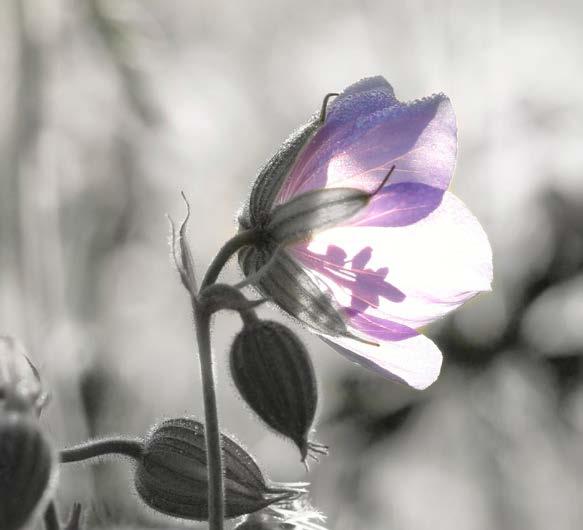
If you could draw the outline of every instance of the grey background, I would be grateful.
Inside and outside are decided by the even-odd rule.
[[[453,189],[480,219],[493,242],[495,265],[494,292],[479,296],[452,317],[428,330],[445,352],[446,362],[440,382],[421,394],[381,380],[341,358],[328,347],[298,329],[313,354],[321,389],[319,439],[331,445],[331,455],[311,473],[313,503],[328,516],[328,527],[341,530],[576,529],[583,523],[583,391],[580,358],[583,348],[583,40],[580,2],[380,1],[215,2],[96,0],[4,0],[0,10],[0,331],[21,338],[42,372],[54,398],[42,422],[59,446],[110,433],[143,434],[157,419],[203,412],[188,301],[169,258],[167,212],[177,219],[185,212],[178,192],[183,189],[194,207],[189,236],[200,275],[221,244],[235,232],[235,217],[258,167],[288,134],[317,108],[323,96],[367,75],[384,74],[403,101],[443,91],[450,96],[459,121],[459,156]],[[130,468],[122,462],[62,469],[58,495],[63,509],[76,499],[86,504],[91,525],[138,524],[144,527],[175,526],[141,506],[132,492]],[[227,371],[225,353],[240,323],[232,316],[219,316],[214,328],[222,426],[245,444],[275,480],[305,480],[294,447],[265,430],[238,399]],[[271,309],[262,309],[264,316],[282,318]],[[239,278],[233,264],[225,278]]]

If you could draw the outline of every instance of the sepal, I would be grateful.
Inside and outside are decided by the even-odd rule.
[[[265,230],[273,240],[279,243],[301,241],[310,237],[314,232],[335,226],[352,217],[369,203],[371,195],[358,189],[338,187],[311,191],[304,193],[273,209]]]
[[[274,256],[277,247],[270,245],[260,248],[248,247],[239,252],[239,262],[245,276],[249,277],[256,274],[269,263],[269,269],[260,275],[255,287],[288,314],[317,332],[332,336],[344,336],[348,334],[344,318],[338,309],[332,293],[322,284],[315,281],[286,250],[281,250]]]

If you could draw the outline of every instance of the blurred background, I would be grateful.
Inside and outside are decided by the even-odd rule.
[[[368,75],[384,74],[403,101],[443,91],[452,99],[459,125],[459,157],[453,189],[481,220],[493,244],[495,263],[494,292],[482,295],[428,331],[446,354],[442,378],[422,394],[381,379],[341,358],[322,342],[298,330],[312,352],[320,384],[318,440],[331,444],[331,455],[311,471],[313,504],[328,517],[327,528],[342,530],[404,530],[577,529],[583,524],[583,27],[583,9],[578,1],[383,1],[379,0],[202,2],[139,0],[2,0],[0,10],[0,332],[21,338],[44,377],[53,399],[42,420],[59,447],[115,432],[140,436],[161,418],[187,414],[202,416],[201,390],[188,300],[169,257],[167,213],[180,220],[185,211],[178,192],[184,190],[194,209],[190,238],[199,275],[235,228],[235,217],[258,168],[289,132],[318,109],[323,96]],[[91,527],[176,528],[139,503],[133,491],[130,466],[115,460],[95,466],[63,467],[58,496],[63,511],[74,501],[83,501]],[[306,479],[294,446],[265,430],[239,399],[227,371],[226,352],[240,324],[236,317],[219,316],[214,331],[223,430],[236,435],[274,480]],[[240,277],[233,264],[225,277],[234,281]],[[263,308],[264,316],[282,318],[270,308]]]

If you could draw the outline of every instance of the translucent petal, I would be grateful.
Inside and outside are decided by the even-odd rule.
[[[338,97],[333,100],[329,106],[327,114],[327,124],[331,129],[340,124],[348,121],[352,121],[365,114],[371,114],[379,110],[395,105],[398,101],[395,97],[392,86],[381,76],[374,76],[376,77],[365,78],[347,87]]]
[[[440,372],[442,361],[442,355],[439,349],[431,340],[424,336],[414,332],[413,336],[404,340],[389,342],[382,342],[377,346],[366,344],[346,337],[324,337],[325,341],[329,343],[334,349],[352,361],[369,369],[382,376],[392,380],[405,383],[419,390],[425,389],[436,380]]]
[[[308,250],[305,244],[293,248],[293,255],[307,268],[314,272],[318,272],[327,277],[328,283],[332,282],[342,291],[334,296],[339,300],[343,300],[349,292],[350,301],[343,301],[343,307],[349,309],[349,314],[364,312],[369,306],[378,307],[381,297],[397,302],[403,301],[406,295],[386,280],[389,268],[383,267],[377,270],[366,267],[372,256],[373,248],[367,246],[360,250],[349,259],[345,250],[333,244],[328,245],[325,254],[321,254]]]
[[[315,130],[321,126],[317,114],[307,124],[292,133],[273,156],[259,172],[251,192],[248,210],[244,216],[249,217],[248,222],[255,223],[266,211],[270,210],[275,198],[286,181],[290,169]],[[384,78],[379,76],[364,79],[350,86],[328,106],[326,125],[328,135],[335,131],[344,134],[346,129],[342,125],[349,121],[353,121],[362,115],[364,111],[369,114],[395,104],[396,100],[392,88]]]
[[[339,303],[346,308],[354,309],[417,329],[454,310],[478,292],[490,290],[492,279],[492,256],[490,244],[480,224],[462,202],[451,193],[446,192],[439,207],[422,220],[408,226],[384,228],[374,227],[350,227],[334,228],[316,234],[307,247],[299,245],[290,250],[297,259],[327,283]],[[352,270],[350,260],[368,247],[372,249],[367,264]],[[346,262],[342,268],[326,259],[329,247],[336,248],[334,255],[346,255]],[[404,297],[387,296],[378,288],[390,285],[402,293]],[[366,303],[367,308],[355,307],[355,298]],[[373,304],[375,293],[379,301]],[[380,280],[379,274],[385,274]]]
[[[442,189],[418,183],[407,182],[387,186],[374,195],[367,206],[360,211],[357,216],[348,223],[352,226],[379,226],[390,227],[405,226],[417,222],[425,217],[438,207],[441,202],[444,193]]]
[[[399,341],[407,339],[417,335],[416,331],[404,325],[393,322],[370,315],[363,312],[355,311],[349,316],[350,320],[350,327],[356,331],[358,335],[364,336],[368,339],[372,339],[375,341]]]
[[[316,142],[311,141],[304,148],[302,155],[295,165],[294,173],[285,182],[278,198],[277,203],[281,204],[295,194],[295,190],[301,183],[298,179],[313,166],[315,155],[319,161],[331,156],[333,145],[350,136],[352,125],[360,117],[372,114],[383,109],[393,106],[398,103],[391,86],[382,76],[377,76],[363,79],[348,87],[328,105],[326,121],[317,134]],[[321,187],[314,184],[310,189]],[[312,166],[305,167],[309,162]]]
[[[281,203],[298,194],[317,188],[343,186],[359,188],[370,192],[381,182],[392,166],[397,166],[388,185],[403,182],[414,182],[445,190],[449,184],[454,170],[457,147],[457,130],[454,112],[448,98],[442,94],[409,103],[392,102],[382,91],[371,101],[370,93],[362,92],[350,97],[349,111],[338,111],[338,118],[334,117],[334,102],[325,124],[320,128],[305,147],[292,169],[275,202]],[[378,108],[382,103],[391,103],[388,107]]]

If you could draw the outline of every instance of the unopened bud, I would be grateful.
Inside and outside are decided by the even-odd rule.
[[[43,390],[38,371],[27,356],[26,351],[20,342],[12,337],[6,336],[0,336],[0,408],[15,410],[32,409],[38,413],[49,397]]]
[[[5,413],[0,412],[0,529],[5,530],[19,530],[45,506],[55,482],[56,464],[55,453],[33,417],[13,412]]]
[[[246,324],[237,336],[232,346],[230,356],[230,366],[233,379],[241,395],[248,404],[267,425],[279,433],[291,439],[299,448],[303,463],[309,455],[315,458],[314,453],[326,454],[327,447],[307,440],[315,416],[317,405],[317,385],[312,362],[304,346],[291,330],[276,321],[258,321]]]
[[[157,511],[176,517],[194,520],[208,520],[208,472],[204,431],[204,425],[194,419],[186,418],[165,420],[150,432],[145,441],[143,456],[138,462],[135,478],[136,489],[144,502]],[[255,512],[277,502],[297,497],[302,490],[282,486],[269,486],[254,459],[240,446],[226,435],[221,435],[224,471],[225,517],[230,518]]]

